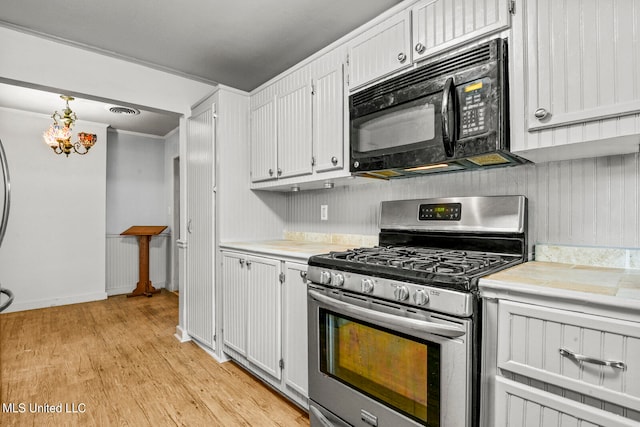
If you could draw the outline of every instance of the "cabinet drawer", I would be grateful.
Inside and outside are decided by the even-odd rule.
[[[579,425],[585,427],[603,426],[612,427],[629,427],[639,425],[636,421],[607,412],[519,383],[498,376],[496,380],[496,418],[495,425],[509,427],[558,427],[570,425],[575,426]]]
[[[640,329],[640,324],[582,313],[559,310],[533,305],[500,300],[499,304],[498,325],[498,368],[584,394],[628,408],[640,408]],[[610,363],[616,366],[604,366],[604,362]]]

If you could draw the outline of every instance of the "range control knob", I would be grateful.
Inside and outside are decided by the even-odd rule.
[[[331,283],[331,273],[327,271],[321,271],[320,274],[319,278],[320,284],[322,284],[326,285],[330,283]]]
[[[394,296],[397,301],[406,301],[409,296],[409,291],[406,286],[400,285],[395,288],[394,292]]]
[[[374,284],[373,280],[368,278],[364,278],[363,280],[362,278],[361,284],[362,292],[368,294],[372,293],[374,289]]]
[[[336,273],[332,275],[332,277],[331,282],[333,286],[340,287],[344,284],[344,278],[343,274],[339,273]]]
[[[414,302],[419,306],[423,306],[429,302],[429,296],[424,290],[420,289],[414,293],[413,298]]]

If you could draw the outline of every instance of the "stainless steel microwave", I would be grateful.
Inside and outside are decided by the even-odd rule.
[[[442,55],[419,67],[353,94],[349,98],[350,120],[350,172],[357,175],[388,179],[426,173],[512,165],[528,162],[509,152],[508,90],[507,69],[507,42],[501,38],[486,43]]]

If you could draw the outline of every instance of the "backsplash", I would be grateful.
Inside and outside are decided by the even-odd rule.
[[[380,202],[386,200],[456,196],[524,194],[529,200],[529,236],[530,248],[537,243],[601,247],[634,248],[640,247],[640,156],[636,154],[534,164],[512,167],[435,175],[403,180],[380,181],[325,190],[307,191],[287,194],[286,231],[311,233],[373,235],[378,234],[378,219]],[[328,220],[320,221],[320,205],[328,205]]]
[[[539,261],[588,266],[616,268],[640,270],[640,249],[636,248],[632,249],[618,248],[602,248],[575,246],[549,245],[542,244],[535,247],[535,260]]]

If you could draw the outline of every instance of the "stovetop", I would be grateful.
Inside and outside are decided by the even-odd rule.
[[[436,248],[395,245],[366,248],[356,248],[341,252],[335,252],[313,256],[309,261],[310,266],[327,268],[337,270],[417,283],[466,291],[473,290],[477,278],[500,270],[509,266],[522,262],[522,256],[487,252],[455,250]]]

